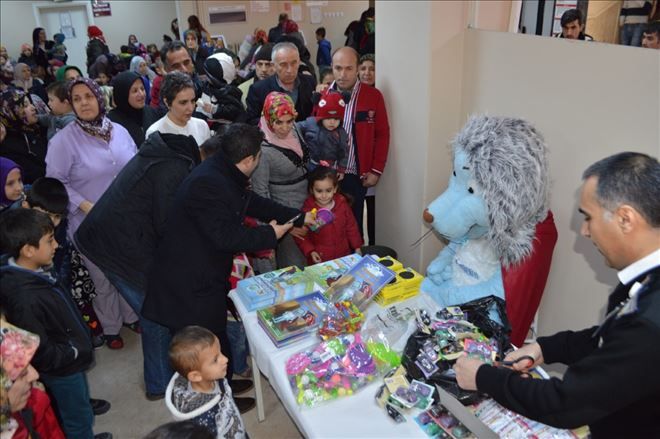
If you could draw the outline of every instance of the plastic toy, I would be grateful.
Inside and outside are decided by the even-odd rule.
[[[330,209],[324,208],[315,208],[311,210],[314,219],[314,223],[308,227],[312,232],[316,232],[325,225],[329,224],[334,221],[334,215]]]

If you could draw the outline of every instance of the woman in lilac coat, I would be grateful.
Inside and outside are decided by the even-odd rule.
[[[102,93],[98,85],[90,79],[80,77],[69,83],[68,96],[76,115],[76,120],[61,130],[50,140],[46,157],[46,176],[59,179],[66,187],[69,197],[69,224],[68,235],[72,243],[74,234],[84,218],[128,161],[134,156],[137,150],[135,143],[125,128],[110,121],[107,117]],[[104,337],[109,348],[118,349],[124,347],[119,332],[123,324],[137,332],[139,332],[138,316],[118,293],[99,268],[83,255],[84,262],[95,285],[97,294],[93,301],[94,308],[104,329]]]

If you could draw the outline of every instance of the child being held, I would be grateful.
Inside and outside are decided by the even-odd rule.
[[[246,438],[247,436],[241,416],[232,396],[232,391],[226,379],[228,360],[221,352],[218,338],[207,329],[197,326],[188,326],[179,331],[172,339],[169,352],[170,360],[175,373],[166,389],[166,405],[176,420],[191,420],[197,424],[205,427],[218,438]]]
[[[308,232],[304,239],[294,238],[296,243],[306,257],[309,265],[335,259],[348,255],[354,251],[358,252],[363,243],[353,212],[345,196],[338,192],[338,176],[335,170],[325,167],[318,167],[309,174],[309,196],[304,203],[302,210],[307,213],[313,209],[329,209],[335,218],[331,222],[326,224],[314,231]]]
[[[310,116],[304,121],[298,123],[298,127],[302,132],[306,143],[310,151],[310,161],[308,166],[310,171],[319,166],[329,167],[337,170],[339,180],[341,180],[346,169],[348,157],[348,135],[341,125],[344,116],[346,104],[340,93],[329,90],[320,95],[319,100],[315,105],[313,112],[314,116]]]
[[[47,88],[48,100],[48,104],[51,110],[51,114],[39,115],[38,117],[40,125],[48,128],[47,135],[48,141],[60,130],[76,119],[71,103],[68,100],[67,81],[57,81],[50,84]]]
[[[63,44],[66,36],[62,33],[57,33],[53,35],[55,44],[49,52],[53,59],[60,61],[65,64],[66,64],[68,57],[67,52],[66,54],[67,49],[65,45]]]

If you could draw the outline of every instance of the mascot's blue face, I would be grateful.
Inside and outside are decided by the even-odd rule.
[[[451,241],[458,242],[468,239],[476,239],[485,235],[489,227],[487,208],[474,179],[468,165],[466,154],[462,150],[455,153],[453,174],[450,178],[448,188],[437,199],[432,202],[424,212],[423,219],[427,222],[444,237]]]

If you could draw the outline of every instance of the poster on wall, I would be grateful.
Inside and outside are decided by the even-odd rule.
[[[322,12],[320,7],[311,7],[310,10],[310,23],[313,24],[320,24],[322,20]]]
[[[291,7],[291,18],[293,21],[300,22],[303,20],[302,5],[298,4],[292,4]]]
[[[266,13],[270,12],[270,1],[251,1],[251,11],[257,13]]]
[[[104,16],[111,16],[111,9],[109,1],[99,0],[91,0],[93,16],[95,17]]]
[[[307,1],[306,4],[309,7],[321,7],[326,6],[328,5],[328,1]]]
[[[553,20],[553,24],[552,35],[554,36],[558,35],[562,32],[561,25],[561,18],[564,13],[568,10],[577,8],[577,0],[561,0],[556,2]]]

